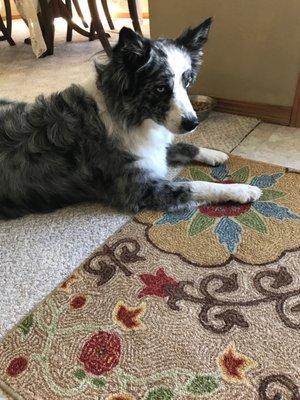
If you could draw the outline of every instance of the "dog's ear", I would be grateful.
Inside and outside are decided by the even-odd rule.
[[[132,67],[136,67],[137,69],[144,65],[149,59],[150,55],[150,42],[148,39],[144,38],[130,28],[123,27],[119,34],[119,40],[117,44],[114,49],[114,53],[115,53],[119,56],[121,56],[124,62]]]
[[[184,47],[188,50],[193,52],[200,51],[203,46],[207,41],[209,32],[213,20],[211,16],[210,18],[208,18],[195,28],[190,28],[183,32],[176,40],[177,44]]]

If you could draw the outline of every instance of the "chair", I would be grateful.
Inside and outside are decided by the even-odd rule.
[[[108,40],[109,34],[105,33],[103,26],[100,19],[97,7],[96,0],[88,0],[88,4],[91,17],[91,25],[89,31],[83,29],[72,21],[72,2],[84,26],[87,27],[87,23],[85,21],[80,8],[78,0],[50,0],[39,0],[41,12],[39,18],[47,49],[43,56],[52,55],[54,47],[54,26],[53,22],[55,17],[62,17],[68,22],[67,37],[67,41],[72,41],[72,31],[74,30],[93,41],[97,35],[107,55],[111,57],[112,51],[111,45]],[[142,35],[142,33],[139,22],[136,4],[136,0],[128,0],[128,6],[134,29]],[[114,25],[110,15],[107,0],[101,0],[104,12],[111,29],[114,29]]]
[[[12,19],[10,1],[8,0],[4,0],[5,9],[6,17],[6,27],[5,25],[2,18],[0,13],[0,30],[4,36],[0,36],[0,41],[2,41],[6,40],[12,46],[16,45],[15,44],[15,43],[11,36],[12,24]]]
[[[93,33],[83,29],[72,21],[72,12],[71,1],[66,0],[66,4],[61,0],[51,0],[48,4],[48,0],[39,0],[41,12],[40,13],[40,22],[44,37],[47,49],[43,56],[52,55],[54,48],[54,26],[53,22],[55,17],[61,17],[66,20],[68,24],[67,39],[69,42],[72,38],[72,30],[74,30],[93,41],[95,32],[108,56],[111,56],[111,47],[101,22],[96,4],[96,0],[88,0],[89,9],[91,14]],[[83,22],[85,22],[78,4],[72,0],[77,11]]]
[[[142,33],[139,21],[136,3],[136,0],[127,0],[128,6],[129,11],[133,26],[135,30],[136,31],[141,35],[143,34]],[[110,29],[114,29],[114,25],[110,14],[107,2],[107,0],[101,0],[102,5],[107,21],[109,25]]]

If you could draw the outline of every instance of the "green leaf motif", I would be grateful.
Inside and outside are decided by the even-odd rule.
[[[234,181],[239,183],[243,183],[247,182],[247,181],[249,177],[249,168],[248,166],[244,166],[230,175],[230,178]]]
[[[206,173],[195,167],[191,167],[190,170],[190,174],[192,179],[195,180],[206,181],[210,182],[214,180],[208,175]]]
[[[147,400],[172,400],[174,397],[173,392],[169,389],[164,387],[160,387],[160,388],[150,391],[147,397]]]
[[[282,197],[286,194],[284,192],[272,190],[270,189],[265,189],[264,188],[263,193],[259,200],[262,201],[267,201],[274,200],[278,198]]]
[[[193,379],[189,384],[186,390],[194,395],[202,395],[209,394],[216,390],[219,386],[219,382],[217,378],[212,376],[206,375],[196,375]]]
[[[34,315],[30,314],[22,320],[23,321],[19,324],[19,328],[25,336],[26,335],[29,333],[29,332],[33,324],[33,316]]]
[[[209,227],[214,223],[215,219],[215,218],[199,213],[197,213],[195,217],[196,218],[193,218],[189,226],[188,233],[189,236],[195,236]]]
[[[78,379],[81,380],[85,378],[86,376],[86,375],[85,371],[81,370],[82,369],[78,369],[74,372],[74,376]]]
[[[103,378],[93,378],[92,380],[92,384],[97,387],[100,388],[104,387],[106,384],[106,380]]]
[[[259,215],[255,212],[251,210],[250,209],[247,213],[237,216],[236,219],[242,224],[248,227],[261,233],[265,233],[267,232],[267,228],[265,224]]]

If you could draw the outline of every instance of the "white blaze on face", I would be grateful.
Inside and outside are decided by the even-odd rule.
[[[191,61],[189,55],[183,51],[178,48],[169,46],[164,49],[167,54],[167,60],[170,68],[174,75],[173,97],[171,101],[171,107],[167,117],[165,125],[171,132],[175,133],[179,133],[181,127],[182,117],[188,115],[193,115],[196,117],[195,111],[194,111],[190,101],[186,90],[183,85],[182,74],[187,70],[191,70]]]

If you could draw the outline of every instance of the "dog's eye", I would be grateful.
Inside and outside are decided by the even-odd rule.
[[[155,90],[157,91],[155,92],[162,93],[166,92],[167,89],[166,86],[162,85],[161,86],[157,86]]]

